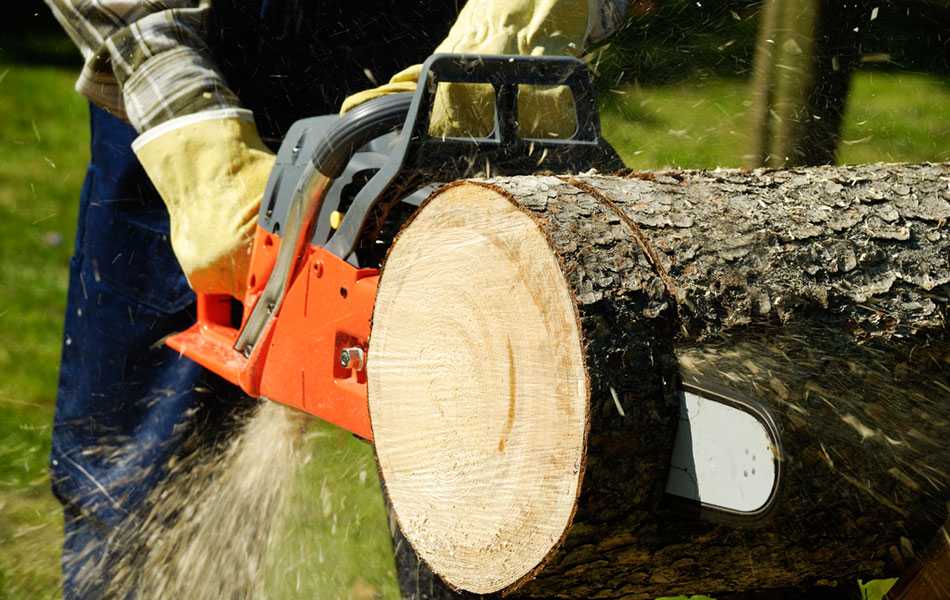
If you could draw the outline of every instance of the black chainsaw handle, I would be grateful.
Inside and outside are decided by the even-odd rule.
[[[341,175],[350,159],[357,150],[374,139],[403,125],[413,99],[413,93],[397,93],[376,98],[361,104],[346,113],[328,132],[324,142],[317,149],[312,158],[314,167],[328,179],[336,179]]]
[[[612,150],[607,151],[601,138],[595,91],[590,74],[582,61],[571,57],[498,56],[441,54],[432,56],[423,64],[417,87],[407,112],[401,134],[387,164],[360,190],[336,231],[325,245],[328,250],[345,260],[349,259],[357,245],[360,234],[373,206],[402,172],[425,172],[431,181],[449,181],[474,175],[482,163],[509,166],[500,171],[507,175],[526,175],[544,169],[562,173],[581,172],[603,163],[615,155]],[[429,135],[430,121],[439,83],[487,84],[493,89],[495,104],[495,127],[490,137],[433,137]],[[566,86],[574,97],[574,113],[577,129],[571,137],[563,139],[523,139],[519,133],[517,107],[518,89],[522,86]]]
[[[405,125],[411,132],[410,138],[413,150],[422,155],[425,149],[432,149],[436,161],[447,155],[474,154],[493,150],[514,153],[527,144],[573,149],[580,144],[597,144],[600,136],[595,94],[590,75],[583,63],[572,57],[551,57],[434,55],[423,66],[417,92],[390,94],[367,101],[346,113],[330,131],[313,156],[313,164],[319,172],[331,179],[339,177],[352,156],[357,150],[377,137]],[[485,84],[492,87],[495,105],[493,130],[489,137],[434,138],[429,135],[430,121],[439,83]],[[568,87],[573,95],[577,130],[569,139],[530,139],[519,136],[517,110],[518,88],[523,85]]]
[[[418,102],[410,112],[406,124],[411,127],[411,138],[415,146],[431,144],[439,147],[441,152],[448,150],[447,143],[457,142],[457,148],[475,152],[500,148],[512,152],[530,144],[570,147],[599,141],[600,129],[595,90],[590,74],[583,62],[570,56],[446,55],[433,55],[423,66],[417,92]],[[431,137],[429,133],[431,116],[440,83],[483,84],[490,86],[494,96],[494,129],[487,137]],[[540,138],[523,138],[519,133],[517,102],[520,86],[551,87],[562,86],[570,89],[574,100],[574,112],[577,128],[572,136],[562,139]]]
[[[266,285],[237,338],[234,349],[246,356],[250,356],[268,325],[279,311],[300,258],[314,231],[323,201],[334,180],[340,176],[355,152],[365,144],[403,124],[413,98],[412,94],[402,93],[380,97],[359,105],[339,120],[328,132],[323,142],[315,151],[295,187],[284,223],[284,238]]]

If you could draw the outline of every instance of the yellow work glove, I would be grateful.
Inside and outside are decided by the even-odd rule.
[[[243,298],[259,205],[275,158],[260,139],[250,112],[241,109],[201,113],[172,120],[141,135],[133,144],[134,151],[168,208],[172,247],[191,286],[197,292],[209,294],[228,294],[238,298]]]
[[[444,41],[436,48],[436,53],[580,56],[592,33],[599,27],[602,16],[599,12],[602,0],[469,0]],[[430,134],[437,136],[486,135],[492,130],[494,97],[490,85],[444,84],[438,90],[430,122]],[[518,110],[521,137],[569,137],[576,127],[572,94],[563,86],[550,88],[526,87],[519,92]],[[421,66],[415,65],[395,75],[388,84],[352,95],[343,102],[342,113],[370,99],[390,93],[414,91]]]

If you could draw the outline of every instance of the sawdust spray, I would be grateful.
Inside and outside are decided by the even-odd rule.
[[[274,403],[266,402],[257,407],[240,431],[222,451],[198,453],[172,465],[165,483],[159,486],[147,503],[147,513],[116,534],[114,542],[118,547],[109,570],[112,578],[106,596],[112,598],[211,598],[234,599],[260,597],[258,591],[268,551],[273,545],[293,482],[306,416]]]
[[[101,561],[90,561],[77,593],[81,596],[145,600],[173,598],[219,600],[306,598],[349,598],[355,600],[398,597],[386,516],[370,446],[357,440],[347,432],[279,404],[264,401],[249,411],[235,411],[235,423],[219,424],[225,437],[216,445],[200,434],[180,459],[168,465],[165,479],[110,538],[109,550]]]

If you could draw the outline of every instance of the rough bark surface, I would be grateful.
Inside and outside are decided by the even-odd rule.
[[[839,580],[897,575],[931,540],[947,518],[950,478],[950,349],[946,327],[950,274],[950,166],[886,165],[747,172],[733,170],[571,177],[542,176],[473,181],[501,191],[538,220],[563,264],[579,308],[587,349],[591,396],[588,456],[575,517],[562,543],[528,582],[506,597],[521,598],[650,598],[665,595],[808,587]],[[662,494],[678,410],[675,381],[711,378],[760,401],[774,415],[782,434],[782,494],[768,514],[750,527],[716,524],[684,510]],[[397,566],[406,598],[462,598],[437,581],[396,531]]]

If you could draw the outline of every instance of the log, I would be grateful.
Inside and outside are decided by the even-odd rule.
[[[368,355],[369,404],[380,473],[397,526],[397,557],[404,596],[422,599],[501,594],[510,598],[633,598],[807,587],[852,579],[895,576],[930,544],[947,518],[950,469],[950,350],[946,327],[950,272],[950,165],[880,165],[645,174],[517,177],[457,182],[436,191],[397,237],[382,270]],[[763,404],[781,432],[782,486],[772,510],[755,522],[732,523],[706,519],[663,493],[679,411],[677,385],[711,378]]]

